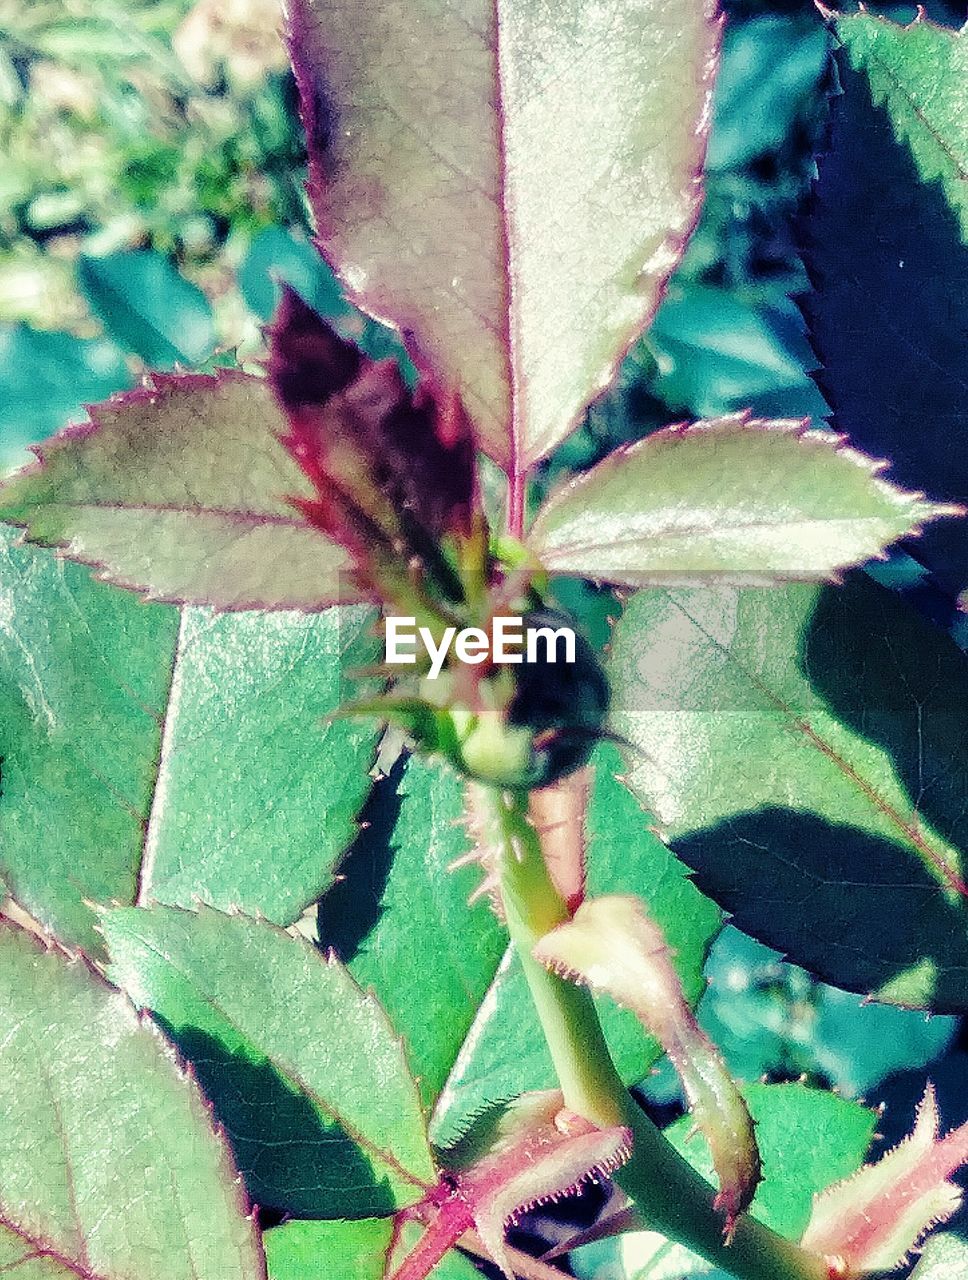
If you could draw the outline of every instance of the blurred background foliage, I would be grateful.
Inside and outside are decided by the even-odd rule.
[[[248,359],[257,354],[281,277],[376,355],[396,349],[392,335],[354,311],[313,249],[302,186],[304,154],[274,0],[0,0],[0,470],[23,462],[25,446],[80,416],[83,405],[134,383],[147,368]],[[824,416],[825,405],[810,376],[812,358],[795,298],[808,284],[796,251],[796,214],[809,189],[823,135],[830,82],[827,33],[812,2],[730,0],[722,69],[717,87],[704,214],[651,332],[631,351],[617,384],[545,468],[542,484],[565,468],[584,467],[618,443],[684,417],[713,415],[748,406],[759,413]],[[742,1079],[806,1077],[852,1096],[899,1101],[898,1122],[906,1123],[931,1063],[948,1123],[964,1120],[965,1035],[957,1020],[877,1007],[823,985],[729,927],[713,949],[701,1017]],[[662,1069],[642,1089],[656,1112],[674,1115],[673,1082]],[[952,26],[964,20],[964,7],[935,0],[928,15]],[[869,5],[900,20],[913,17],[913,6]]]

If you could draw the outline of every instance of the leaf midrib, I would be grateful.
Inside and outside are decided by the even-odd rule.
[[[181,515],[192,518],[211,517],[239,523],[296,528],[309,531],[310,527],[304,518],[276,513],[235,508],[192,505],[136,502],[119,499],[106,500],[86,499],[65,499],[57,496],[49,505],[52,509],[62,508],[70,510],[96,510],[155,513],[161,515]]]
[[[135,904],[140,907],[146,906],[150,900],[157,848],[165,803],[165,791],[162,780],[171,753],[177,715],[179,669],[183,654],[188,609],[182,607],[179,613],[179,624],[172,657],[170,674],[161,716],[158,753],[153,765],[150,795],[147,806],[147,815],[143,822],[143,834],[136,877]]]

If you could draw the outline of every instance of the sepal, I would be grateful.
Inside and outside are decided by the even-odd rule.
[[[512,1280],[513,1270],[505,1239],[505,1227],[522,1213],[573,1192],[586,1182],[608,1176],[628,1160],[631,1153],[631,1133],[622,1126],[601,1129],[564,1107],[562,1095],[556,1091],[528,1094],[489,1110],[460,1141],[442,1155],[447,1168],[437,1184],[420,1203],[398,1215],[398,1228],[415,1217],[426,1225],[415,1247],[398,1264],[396,1240],[391,1246],[386,1273],[389,1280],[422,1280],[466,1231],[474,1230],[495,1264]]]
[[[948,1179],[968,1161],[968,1123],[939,1139],[939,1115],[933,1086],[929,1085],[919,1108],[913,1132],[888,1154],[815,1197],[812,1215],[801,1242],[803,1247],[826,1258],[833,1280],[899,1269],[931,1228],[948,1220],[961,1205],[963,1190]]]
[[[648,915],[642,903],[633,897],[615,895],[582,902],[572,919],[545,936],[534,948],[535,959],[561,975],[609,995],[618,1003],[635,1013],[648,1031],[660,1041],[677,1072],[696,1124],[709,1144],[720,1185],[715,1205],[724,1212],[726,1239],[731,1237],[737,1216],[749,1206],[760,1179],[760,1161],[751,1116],[719,1053],[699,1026],[687,1002],[667,944],[659,926]]]

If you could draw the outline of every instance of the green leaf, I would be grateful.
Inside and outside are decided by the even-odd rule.
[[[355,720],[325,720],[344,698],[372,687],[348,673],[372,661],[377,643],[369,630],[372,614],[360,608],[331,609],[321,614],[225,614],[144,604],[37,549],[16,547],[10,531],[0,536],[0,873],[14,897],[64,942],[101,953],[89,902],[160,901],[188,906],[198,899],[223,907],[236,905],[287,924],[331,882],[334,864],[355,831],[355,817],[367,793],[376,733],[374,726]]]
[[[928,1239],[921,1256],[911,1275],[911,1280],[961,1280],[968,1271],[968,1242],[954,1235],[942,1234]]]
[[[198,364],[212,354],[215,344],[215,334],[211,308],[203,292],[183,277],[165,255],[151,250],[123,250],[98,257],[83,255],[78,259],[78,283],[91,308],[103,324],[108,335],[124,349],[134,351],[152,368],[169,368],[179,362]]]
[[[319,315],[331,318],[344,317],[352,311],[343,298],[338,280],[308,239],[287,228],[273,226],[265,228],[255,236],[238,271],[238,284],[247,305],[262,321],[270,321],[281,295],[280,283],[288,284]]]
[[[198,914],[160,907],[149,911],[127,908],[104,912],[102,922],[111,958],[109,975],[140,1007],[152,1010],[194,1069],[227,1135],[251,1196],[257,1203],[298,1215],[326,1217],[382,1215],[416,1200],[435,1176],[418,1095],[401,1044],[373,995],[365,995],[334,956],[326,960],[309,944],[261,922],[204,909]]]
[[[121,353],[113,344],[100,339],[79,339],[68,333],[44,332],[21,325],[0,327],[0,473],[29,461],[25,448],[62,428],[70,417],[82,412],[85,402],[100,400],[130,383],[130,375]]]
[[[301,0],[290,8],[290,44],[300,88],[310,156],[310,190],[320,235],[356,301],[409,333],[447,383],[460,387],[487,451],[510,472],[526,471],[564,438],[592,397],[606,385],[631,338],[649,319],[696,215],[704,131],[717,31],[710,4],[621,0],[603,12],[578,0],[553,9],[524,0],[475,0],[458,8],[433,0],[399,11],[379,0],[348,5]]]
[[[588,894],[627,892],[643,895],[669,941],[687,999],[694,1004],[703,990],[702,967],[708,944],[719,928],[720,917],[713,905],[698,892],[674,856],[651,831],[639,805],[614,775],[621,762],[613,748],[602,746],[593,759],[595,774],[588,814]],[[524,1091],[555,1087],[552,1063],[536,1023],[521,1012],[530,1008],[526,981],[517,959],[510,950],[503,960],[456,1059],[434,1113],[431,1127],[435,1142],[444,1146],[462,1131],[487,1102],[507,1099]],[[662,1053],[657,1041],[646,1035],[634,1015],[603,998],[598,1006],[611,1050],[627,1083],[639,1081]]]
[[[835,16],[834,28],[850,66],[868,76],[873,101],[887,110],[899,139],[907,143],[922,182],[938,181],[968,235],[968,194],[964,182],[968,169],[968,114],[965,109],[963,88],[968,69],[968,42],[960,32],[928,22],[923,15],[907,26],[880,17],[865,13]]]
[[[369,1219],[357,1221],[292,1221],[269,1231],[264,1238],[270,1280],[319,1280],[323,1277],[337,1277],[341,1280],[384,1280],[384,1260],[391,1240],[392,1222],[386,1219]],[[480,1280],[480,1273],[471,1262],[452,1250],[430,1274],[431,1280]]]
[[[363,831],[348,860],[340,865],[340,880],[319,903],[320,943],[336,948],[361,987],[375,989],[395,1028],[404,1038],[425,1106],[434,1105],[507,946],[507,935],[484,899],[467,906],[485,872],[473,865],[451,870],[451,864],[467,852],[469,845],[463,822],[463,783],[445,764],[410,758],[398,794],[391,778],[378,784],[367,816],[372,824]]]
[[[803,1074],[812,1079],[823,1079],[844,1096],[863,1098],[895,1072],[919,1072],[950,1049],[961,1023],[956,1017],[924,1016],[923,1012],[863,1000],[860,996],[818,982],[800,968],[782,963],[779,955],[728,926],[713,945],[704,970],[710,983],[699,1009],[700,1023],[720,1049],[733,1074],[741,1079],[788,1078]]]
[[[630,786],[653,809],[681,858],[697,870],[697,884],[735,916],[735,923],[832,983],[904,1005],[963,1010],[968,962],[968,894],[964,874],[968,659],[956,645],[892,593],[858,572],[840,589],[800,585],[778,590],[643,591],[632,598],[615,632],[610,664],[614,728],[632,744]]]
[[[839,569],[880,554],[885,546],[931,519],[961,510],[923,501],[920,495],[901,492],[877,475],[878,466],[845,446],[840,437],[790,421],[759,422],[740,415],[683,427],[668,428],[613,452],[595,468],[565,483],[540,510],[528,544],[550,572],[580,574],[629,586],[704,583],[762,583],[830,577]]]
[[[68,961],[4,921],[0,923],[0,1104],[5,1120],[0,1165],[0,1268],[32,1280],[61,1280],[79,1276],[116,1280],[149,1275],[155,1280],[258,1280],[265,1272],[261,1249],[229,1159],[213,1128],[204,1098],[155,1030],[138,1018],[124,997],[107,989],[80,961]]]
[[[899,482],[956,501],[968,494],[968,451],[951,445],[964,439],[968,424],[964,391],[966,372],[964,335],[968,326],[968,120],[963,91],[968,68],[968,37],[921,19],[906,27],[866,13],[834,17],[834,29],[843,46],[836,57],[842,95],[832,99],[828,154],[821,158],[815,192],[803,226],[804,255],[815,289],[803,302],[813,345],[822,366],[817,378],[838,427],[862,449],[891,459]],[[961,523],[932,528],[911,550],[955,591],[968,584],[968,525]]]
[[[157,375],[151,385],[114,398],[92,410],[92,424],[56,437],[45,445],[41,461],[0,488],[0,519],[26,527],[31,540],[64,547],[71,557],[96,567],[111,581],[146,591],[149,598],[213,605],[225,609],[313,609],[350,597],[343,573],[349,562],[344,552],[308,526],[287,500],[292,495],[310,495],[304,478],[277,438],[286,428],[266,381],[225,369],[217,375]]]

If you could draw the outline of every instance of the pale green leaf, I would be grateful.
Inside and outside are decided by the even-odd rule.
[[[334,956],[327,959],[308,943],[262,922],[203,909],[200,914],[160,907],[148,911],[126,908],[105,912],[103,926],[111,958],[109,975],[139,1006],[153,1011],[195,1070],[225,1129],[250,1194],[260,1204],[307,1216],[360,1217],[382,1214],[419,1199],[426,1183],[436,1180],[419,1099],[402,1044],[373,995],[365,995]]]
[[[0,519],[25,527],[31,540],[64,548],[71,557],[97,567],[104,578],[142,591],[152,599],[215,605],[223,609],[315,609],[353,596],[344,572],[350,564],[343,550],[309,527],[287,498],[308,493],[304,478],[278,439],[286,427],[266,381],[226,369],[215,375],[155,375],[153,383],[91,409],[92,423],[63,433],[45,444],[41,460],[0,487]]]
[[[886,546],[932,518],[959,513],[959,508],[926,502],[919,495],[902,492],[878,475],[879,466],[846,446],[838,436],[791,421],[752,421],[742,415],[659,431],[610,455],[594,469],[566,482],[541,509],[528,543],[545,568],[553,572],[584,575],[628,586],[705,583],[762,583],[830,577],[838,570],[880,554]]]
[[[475,0],[459,5],[427,0],[401,8],[384,0],[298,0],[290,6],[290,42],[302,97],[311,165],[311,194],[321,239],[356,301],[402,328],[447,382],[460,387],[488,452],[510,471],[523,472],[550,451],[570,430],[591,398],[606,385],[630,340],[650,317],[694,221],[717,29],[707,0],[620,0],[608,6],[528,0]]]
[[[5,922],[0,923],[0,1108],[5,1120],[0,1157],[0,1269],[22,1280],[133,1280],[258,1280],[266,1274],[260,1248],[235,1172],[213,1127],[204,1098],[157,1032],[139,1018],[124,997],[107,989],[79,960],[71,961]]]
[[[369,611],[356,606],[317,613],[213,614],[145,604],[36,548],[18,548],[10,531],[0,535],[0,873],[14,897],[62,941],[99,953],[90,903],[158,901],[189,906],[199,899],[224,908],[238,906],[288,924],[331,883],[334,865],[355,832],[355,818],[369,787],[376,728],[359,720],[327,720],[343,699],[369,687],[351,674],[376,656]]]
[[[630,786],[656,817],[704,891],[734,915],[736,924],[832,983],[904,1005],[963,1010],[968,970],[968,901],[963,852],[968,834],[965,745],[968,740],[968,656],[898,597],[858,572],[841,588],[800,585],[777,589],[647,590],[634,595],[616,629],[609,666],[613,690],[613,727],[629,741]]]

